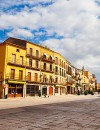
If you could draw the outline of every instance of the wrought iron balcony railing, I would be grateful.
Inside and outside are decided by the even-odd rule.
[[[12,59],[10,56],[7,61],[8,64],[11,65],[23,67],[25,67],[26,63],[24,60],[22,61],[19,59]]]
[[[9,80],[16,80],[25,81],[26,79],[27,78],[23,75],[22,75],[14,74],[16,75],[9,73],[7,74],[6,75],[6,79]]]
[[[54,69],[49,67],[41,66],[41,70],[47,72],[54,73]]]
[[[31,53],[28,49],[26,56],[30,58],[37,59],[37,60],[41,59],[41,56],[39,54],[33,53]]]
[[[42,61],[50,63],[54,63],[55,61],[55,60],[48,58],[42,57]]]

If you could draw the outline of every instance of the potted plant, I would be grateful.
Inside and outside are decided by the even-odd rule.
[[[88,93],[88,91],[86,89],[84,92],[84,95],[87,95]]]
[[[91,91],[91,95],[94,95],[94,93],[95,92]]]

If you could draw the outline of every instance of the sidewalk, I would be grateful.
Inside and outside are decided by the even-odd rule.
[[[73,101],[82,100],[91,100],[95,99],[100,98],[100,95],[96,94],[94,95],[90,95],[84,96],[86,95],[81,95],[77,96],[79,95],[73,95],[69,94],[67,95],[57,96],[45,97],[47,98],[43,97],[35,97],[19,98],[12,98],[4,99],[0,99],[0,109],[16,108],[18,107],[31,106],[37,105],[48,104],[63,102]]]

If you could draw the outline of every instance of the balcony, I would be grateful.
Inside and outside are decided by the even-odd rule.
[[[12,59],[13,58],[8,58],[8,60],[7,64],[9,65],[21,67],[25,67],[26,65],[27,64],[23,61],[20,61],[20,59],[16,59],[14,62]]]
[[[14,75],[14,74],[9,73],[7,74],[6,75],[6,80],[21,81],[25,81],[26,79],[27,78],[23,75],[22,77],[21,75],[19,76],[18,74]]]
[[[55,75],[59,75],[59,72],[57,71],[55,71]]]
[[[61,85],[66,85],[66,82],[55,81],[55,85],[58,85],[56,84]]]
[[[39,84],[40,82],[40,80],[38,79],[34,79],[34,77],[32,78],[28,78],[28,75],[26,78],[26,82],[31,83]]]
[[[55,61],[55,65],[58,65],[58,61]]]
[[[31,55],[30,51],[27,51],[26,57],[34,59],[39,60],[41,59],[40,55],[32,54]]]
[[[72,79],[68,80],[67,80],[66,84],[67,82],[67,85],[72,85],[73,81]]]
[[[41,66],[41,71],[52,73],[54,73],[54,69],[51,69],[48,67]]]
[[[34,66],[36,65],[32,66],[27,63],[26,66],[27,69],[30,69],[39,71],[40,69],[40,67],[38,66]]]
[[[56,61],[49,58],[42,57],[42,61],[50,63],[54,63]]]
[[[67,71],[66,73],[70,75],[72,75],[72,71]]]
[[[48,78],[45,78],[41,80],[41,84],[46,85],[44,84],[49,85],[54,85],[54,79],[49,79],[48,81]]]

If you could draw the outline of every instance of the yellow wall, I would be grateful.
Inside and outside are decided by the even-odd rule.
[[[5,72],[6,70],[5,77],[9,75],[8,74],[11,72],[11,69],[15,69],[15,75],[19,75],[19,70],[22,70],[23,72],[23,76],[25,76],[25,68],[15,66],[7,65],[8,62],[11,61],[12,57],[12,54],[15,54],[16,55],[16,59],[18,62],[17,63],[21,62],[20,61],[20,56],[23,56],[23,62],[25,65],[26,61],[26,50],[19,48],[14,46],[8,45],[6,51],[6,68]],[[16,49],[19,49],[19,52],[16,52]]]
[[[2,77],[4,77],[4,71],[5,65],[5,61],[6,49],[6,43],[5,45],[4,43],[0,45],[0,74],[2,71]]]
[[[40,57],[40,47],[37,45],[27,42],[27,48],[26,46],[27,50],[27,52],[28,54],[30,50],[28,49],[32,48],[33,50],[33,55],[36,55],[36,50],[38,50],[39,51],[39,55]]]

